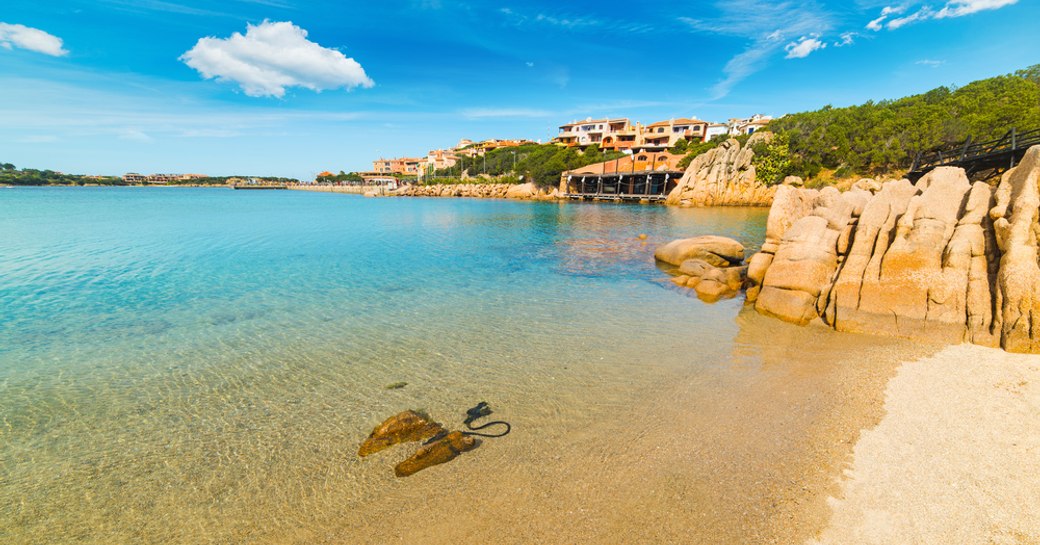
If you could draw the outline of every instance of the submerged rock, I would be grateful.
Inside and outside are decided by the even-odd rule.
[[[409,476],[429,467],[447,462],[452,460],[462,453],[476,448],[479,444],[474,438],[459,431],[453,431],[431,443],[423,446],[409,458],[399,463],[395,468],[395,474],[399,477]]]
[[[732,239],[716,236],[703,236],[673,241],[657,249],[655,256],[659,261],[678,266],[677,276],[671,281],[679,286],[693,289],[703,301],[714,302],[737,294],[744,284],[748,268],[742,265],[745,250],[740,243]]]
[[[697,237],[675,240],[657,248],[654,255],[656,259],[674,266],[681,266],[683,262],[692,259],[699,259],[714,267],[723,267],[740,264],[744,258],[744,247],[737,241],[726,237],[707,235]]]
[[[423,440],[434,436],[446,430],[441,425],[414,411],[408,410],[391,417],[375,428],[367,439],[359,448],[358,455],[363,457],[385,449],[400,443]]]

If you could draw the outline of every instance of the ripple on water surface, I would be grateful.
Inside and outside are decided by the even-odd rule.
[[[660,439],[631,425],[666,413],[658,400],[679,385],[686,396],[733,383],[718,378],[760,356],[740,342],[739,300],[708,306],[673,289],[652,263],[653,245],[673,238],[703,234],[729,235],[753,247],[764,236],[764,209],[681,210],[659,207],[441,199],[368,199],[310,193],[128,188],[124,189],[13,189],[0,199],[0,309],[0,541],[7,543],[139,543],[380,541],[377,521],[439,494],[469,495],[485,473],[517,497],[491,500],[520,514],[561,521],[538,511],[537,489],[601,490],[601,484],[574,465],[632,463],[632,449],[602,438]],[[401,481],[392,478],[392,464],[407,455],[407,446],[360,461],[354,454],[358,444],[382,418],[406,408],[424,409],[441,421],[457,425],[463,410],[483,399],[514,424],[514,432],[448,465]],[[482,527],[462,511],[450,520]],[[693,505],[678,497],[672,516]],[[627,475],[604,469],[603,480]],[[388,391],[384,385],[402,381],[405,387]],[[525,532],[513,527],[517,543]]]

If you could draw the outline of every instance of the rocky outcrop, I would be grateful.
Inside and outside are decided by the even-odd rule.
[[[537,187],[534,183],[516,184],[486,183],[473,183],[471,184],[449,184],[417,185],[405,186],[389,194],[395,196],[434,197],[508,198],[513,199],[540,200],[554,200],[558,198],[558,191],[554,188],[548,190]]]
[[[666,204],[691,207],[700,206],[769,206],[778,188],[767,186],[756,179],[755,167],[752,163],[754,153],[751,148],[756,143],[769,140],[772,136],[770,132],[762,131],[752,135],[746,146],[742,146],[736,139],[729,139],[715,148],[695,157],[676,186],[668,195]],[[801,183],[800,179],[791,176],[790,182]]]
[[[830,187],[821,191],[779,187],[767,223],[766,239],[761,252],[751,258],[748,274],[748,299],[759,312],[802,325],[818,320],[840,331],[877,333],[997,346],[1016,352],[1040,352],[1040,268],[1038,256],[1040,194],[1040,145],[1029,150],[1020,165],[1004,174],[996,190],[982,182],[971,183],[960,168],[938,167],[914,184],[906,180],[884,182],[862,181],[843,194]]]
[[[995,205],[989,212],[993,223],[995,243],[1001,255],[998,266],[994,297],[997,311],[993,327],[1000,338],[1001,345],[1013,352],[1040,352],[1040,268],[1038,264],[1038,240],[1040,233],[1038,210],[1040,204],[1040,145],[1029,150],[1019,166],[1005,174],[996,192]]]
[[[654,255],[657,260],[676,266],[681,266],[684,261],[691,259],[701,259],[716,267],[722,267],[741,263],[744,259],[744,247],[737,241],[726,237],[707,235],[690,238],[675,240],[657,248]]]
[[[701,236],[692,238],[675,240],[656,249],[655,258],[659,261],[677,267],[672,282],[679,286],[693,289],[703,301],[714,302],[722,298],[736,295],[743,286],[748,267],[742,265],[744,258],[744,247],[738,242],[729,238],[717,236]]]

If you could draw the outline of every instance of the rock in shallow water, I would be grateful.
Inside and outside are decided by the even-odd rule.
[[[743,286],[747,271],[747,267],[741,265],[744,253],[743,246],[737,241],[723,237],[713,236],[704,236],[677,240],[656,249],[655,257],[660,261],[678,266],[677,276],[671,280],[677,285],[693,289],[701,300],[708,302],[715,302],[723,298],[735,295]]]
[[[466,435],[459,431],[454,431],[427,445],[423,445],[418,451],[409,458],[399,463],[395,468],[395,474],[399,477],[409,476],[429,467],[447,462],[452,460],[462,453],[476,448],[479,444],[473,437]]]
[[[675,240],[657,248],[654,255],[657,260],[676,266],[681,266],[683,262],[692,259],[699,259],[715,267],[724,267],[740,264],[744,258],[744,247],[738,242],[730,238],[710,235],[705,235],[691,238]]]
[[[400,443],[423,440],[434,436],[446,430],[441,425],[414,411],[408,410],[391,417],[375,428],[359,449],[358,455],[363,457],[385,449]]]

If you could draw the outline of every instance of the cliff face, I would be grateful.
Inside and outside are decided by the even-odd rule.
[[[1040,267],[1038,261],[1040,190],[1040,145],[1029,150],[1020,165],[1004,174],[996,190],[983,182],[970,183],[962,169],[939,167],[914,184],[906,180],[885,182],[880,188],[860,184],[844,194],[831,187],[820,191],[780,186],[769,214],[765,244],[750,261],[748,299],[759,312],[803,325],[818,318],[838,330],[942,339],[952,342],[966,341],[987,346],[1001,346],[1010,351],[1040,353]]]
[[[730,139],[713,149],[694,158],[676,187],[669,194],[666,201],[668,205],[689,206],[768,206],[772,201],[777,187],[767,187],[756,180],[755,168],[752,164],[753,152],[750,146],[773,137],[770,133],[764,131],[753,134],[746,146],[741,146],[737,140]]]

